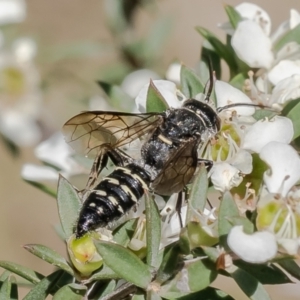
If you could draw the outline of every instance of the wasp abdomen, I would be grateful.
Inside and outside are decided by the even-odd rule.
[[[80,212],[79,219],[77,223],[76,236],[78,238],[82,236],[86,233],[100,227],[104,227],[114,220],[119,218],[130,210],[144,194],[144,190],[149,188],[150,176],[143,168],[135,164],[130,164],[125,167],[118,167],[108,176],[102,179],[100,183],[91,191],[87,199],[86,199]]]

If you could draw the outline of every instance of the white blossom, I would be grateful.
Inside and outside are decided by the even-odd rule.
[[[282,196],[286,196],[289,191],[295,184],[300,178],[300,159],[297,152],[289,145],[282,143],[283,142],[272,141],[262,148],[260,152],[260,158],[265,161],[268,165],[270,169],[264,173],[264,181],[270,193],[278,193],[282,195]]]
[[[272,259],[276,256],[278,250],[276,241],[275,237],[272,233],[265,231],[254,232],[253,234],[246,234],[243,230],[243,226],[234,226],[230,231],[228,235],[227,241],[228,245],[232,251],[242,259],[247,262],[254,263],[263,263],[268,261]]]
[[[3,25],[13,23],[18,23],[24,21],[26,16],[26,5],[25,0],[0,0],[0,25]]]

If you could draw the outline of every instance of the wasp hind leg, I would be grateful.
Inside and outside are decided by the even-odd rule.
[[[94,161],[87,181],[86,186],[84,190],[90,190],[95,184],[95,183],[99,177],[99,175],[106,166],[107,166],[108,162],[108,158],[110,158],[114,165],[119,166],[123,166],[133,160],[131,157],[121,150],[117,149],[113,149],[107,146],[103,147],[101,147]]]

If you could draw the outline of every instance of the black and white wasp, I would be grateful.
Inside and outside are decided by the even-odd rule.
[[[220,120],[218,113],[223,110],[238,105],[234,104],[214,110],[207,102],[212,89],[211,83],[204,103],[194,99],[185,100],[181,108],[170,108],[161,113],[150,113],[140,114],[104,111],[91,111],[78,114],[65,123],[63,127],[63,133],[68,143],[79,153],[90,154],[96,157],[91,172],[86,189],[89,191],[81,209],[75,232],[77,239],[86,233],[99,227],[104,227],[130,210],[143,195],[146,189],[150,189],[155,193],[161,195],[171,195],[182,191],[192,179],[199,164],[203,162],[207,167],[211,167],[212,162],[199,158],[197,153],[198,147],[216,135],[220,129]],[[141,148],[140,160],[133,159],[119,148],[129,144],[138,138],[145,138]],[[99,184],[91,189],[102,169],[106,166],[109,157],[117,167],[111,174],[101,180]]]

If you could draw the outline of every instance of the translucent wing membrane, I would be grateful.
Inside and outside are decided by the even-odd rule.
[[[104,145],[108,145],[113,148],[117,148],[130,143],[136,139],[152,131],[163,122],[163,115],[158,113],[140,114],[123,113],[117,112],[93,111],[88,112],[84,112],[75,116],[65,123],[62,130],[66,140],[76,152],[94,157],[97,155],[99,148]]]
[[[156,193],[163,195],[172,195],[173,193],[177,193],[183,190],[183,189],[191,180],[195,172],[197,165],[197,140],[191,139],[183,143],[176,151],[171,154],[168,160],[165,164],[165,166],[152,183],[152,187]]]

